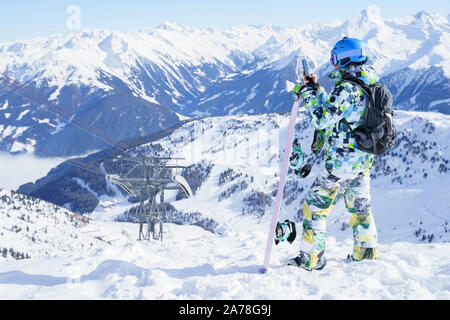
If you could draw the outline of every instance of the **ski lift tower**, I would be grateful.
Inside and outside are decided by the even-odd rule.
[[[163,234],[167,233],[164,228],[164,220],[166,217],[166,209],[164,199],[164,190],[181,190],[189,197],[193,194],[187,182],[182,176],[173,174],[174,169],[187,168],[184,166],[169,164],[169,161],[176,160],[184,160],[181,158],[155,158],[140,157],[138,158],[120,158],[120,160],[130,162],[134,166],[124,175],[111,174],[107,175],[107,179],[123,188],[129,195],[139,200],[140,204],[138,205],[136,214],[139,220],[139,240],[149,240],[152,238],[155,240],[163,240]]]

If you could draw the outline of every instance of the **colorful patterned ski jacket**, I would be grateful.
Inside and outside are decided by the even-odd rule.
[[[351,75],[356,77],[365,82],[367,85],[375,83],[379,80],[372,67],[363,65],[361,66],[353,66],[334,72],[329,76],[335,81],[335,88],[329,95],[322,86],[316,92],[309,87],[303,87],[300,93],[304,100],[304,105],[312,119],[314,126],[325,131],[325,142],[324,147],[326,151],[326,159],[325,166],[329,172],[335,173],[356,174],[369,170],[373,164],[374,156],[359,149],[355,140],[350,130],[343,120],[344,117],[353,130],[362,124],[366,103],[366,99],[363,92],[360,87],[355,84],[348,81],[341,81],[343,73],[348,71]]]

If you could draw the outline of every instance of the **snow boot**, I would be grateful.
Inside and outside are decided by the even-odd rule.
[[[326,260],[323,254],[323,252],[319,255],[317,263],[312,267],[310,267],[310,260],[305,252],[300,251],[299,255],[293,258],[288,259],[286,263],[287,265],[300,267],[308,271],[317,270],[322,270],[326,265]]]
[[[357,262],[363,260],[376,260],[378,256],[378,248],[365,248],[357,246],[354,246],[354,253],[352,254],[348,254],[347,259],[346,257],[346,262]]]

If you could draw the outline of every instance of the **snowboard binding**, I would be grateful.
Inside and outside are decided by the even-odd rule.
[[[286,219],[283,223],[277,222],[277,223],[275,231],[275,244],[278,245],[280,241],[281,242],[287,240],[291,245],[294,240],[295,240],[296,236],[296,232],[295,223],[291,221],[287,220]]]

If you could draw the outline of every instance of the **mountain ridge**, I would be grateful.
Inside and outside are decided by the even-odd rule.
[[[326,86],[329,69],[329,52],[332,44],[343,36],[357,36],[365,39],[372,53],[372,63],[381,76],[398,95],[394,96],[395,107],[405,110],[434,110],[449,114],[450,67],[448,53],[450,49],[448,18],[442,15],[424,12],[398,19],[383,19],[377,7],[369,7],[357,16],[343,22],[334,22],[326,25],[314,24],[300,27],[242,26],[226,28],[196,28],[170,23],[136,32],[125,32],[106,30],[87,30],[77,33],[0,44],[0,72],[27,86],[35,93],[79,116],[87,103],[101,109],[101,98],[109,97],[108,109],[118,108],[116,112],[101,113],[104,125],[98,128],[119,140],[149,134],[179,122],[180,116],[197,117],[286,111],[290,108],[291,100],[290,90],[294,82],[299,80],[301,72],[300,58],[307,55],[312,70],[318,73],[320,79]],[[1,149],[11,152],[22,152],[40,147],[61,155],[76,155],[108,146],[91,142],[92,137],[82,132],[77,132],[75,141],[58,135],[69,136],[70,119],[47,113],[43,104],[26,98],[0,79],[0,107],[5,111],[0,115]],[[139,120],[136,111],[129,111],[121,94],[128,95],[130,101],[136,98],[141,99],[139,113],[145,116],[145,121]],[[107,123],[118,123],[132,129],[123,136],[119,127]],[[412,85],[406,88],[400,88],[405,81],[403,74]],[[427,83],[421,82],[422,74],[430,74]],[[14,146],[6,140],[12,137],[20,143]],[[431,76],[437,72],[441,77],[437,80]],[[149,103],[153,104],[153,110],[146,110]],[[94,121],[96,117],[85,120]]]

